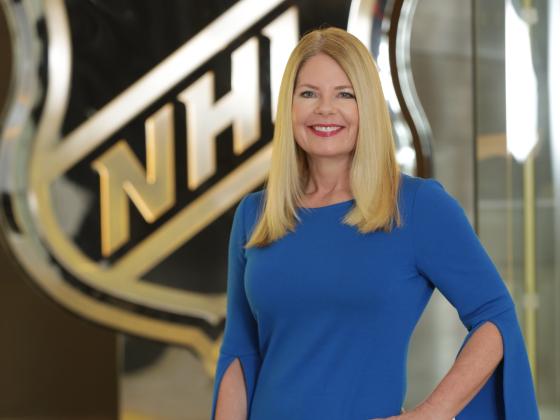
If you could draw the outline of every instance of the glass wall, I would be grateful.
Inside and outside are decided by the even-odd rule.
[[[509,0],[495,1],[475,0],[473,6],[476,161],[476,219],[481,239],[493,258],[516,301],[536,385],[543,420],[560,418],[560,285],[560,153],[558,125],[560,110],[558,103],[560,70],[554,50],[558,48],[560,17],[560,6],[556,0]]]

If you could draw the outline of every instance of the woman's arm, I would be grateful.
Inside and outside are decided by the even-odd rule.
[[[486,322],[476,330],[461,351],[450,370],[430,395],[412,411],[385,419],[386,420],[452,420],[478,392],[488,380],[502,359],[503,355],[503,346],[501,334],[496,326],[490,322]]]
[[[244,248],[247,238],[245,226],[245,209],[248,200],[256,197],[245,196],[241,201],[235,212],[230,236],[228,253],[227,297],[225,328],[216,367],[210,420],[246,420],[250,413],[251,402],[261,364],[258,337],[258,326],[247,299],[244,283],[246,256]],[[221,401],[218,408],[218,396]],[[217,408],[219,412],[216,417]]]
[[[458,420],[475,419],[496,420],[506,418],[510,420],[539,420],[538,409],[529,362],[513,299],[493,262],[483,246],[457,200],[447,193],[441,184],[434,180],[423,180],[417,189],[410,220],[412,227],[412,243],[416,261],[417,272],[441,292],[454,307],[468,332],[453,367],[434,393],[427,400],[426,406],[434,406],[450,419],[454,414]],[[463,408],[457,413],[458,406]]]
[[[449,420],[456,416],[478,392],[490,377],[502,359],[503,355],[503,346],[501,334],[496,326],[490,322],[486,322],[475,331],[458,356],[450,370],[430,395],[414,410],[410,414],[416,411],[420,413],[428,413],[428,417],[417,417],[422,418]]]
[[[245,384],[242,370],[239,359],[235,359],[230,365],[224,374],[218,394],[217,401],[216,413],[215,420],[247,420],[247,400]]]
[[[479,391],[490,377],[502,359],[503,355],[502,337],[497,327],[490,322],[486,322],[475,331],[455,361],[452,367],[439,384],[425,401],[419,405],[417,411],[420,413],[425,412],[430,415],[425,418],[448,420],[456,416]]]

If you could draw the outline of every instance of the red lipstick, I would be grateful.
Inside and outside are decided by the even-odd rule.
[[[331,137],[336,135],[345,127],[335,124],[316,124],[308,126],[308,127],[311,132],[315,135],[319,137]]]

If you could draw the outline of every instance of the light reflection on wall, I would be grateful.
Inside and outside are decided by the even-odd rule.
[[[549,33],[548,36],[548,71],[550,123],[550,134],[552,149],[552,166],[554,171],[554,175],[556,192],[556,205],[560,210],[560,94],[560,57],[558,54],[558,41],[560,38],[560,3],[557,1],[549,1],[548,26]],[[557,238],[560,238],[560,232]]]
[[[537,81],[533,63],[531,46],[530,27],[535,20],[533,9],[522,9],[523,17],[518,13],[513,4],[513,0],[506,0],[505,22],[506,94],[506,118],[507,148],[517,161],[523,162],[534,148],[538,140],[537,127]]]

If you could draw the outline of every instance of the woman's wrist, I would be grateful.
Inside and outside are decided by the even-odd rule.
[[[453,420],[453,415],[446,412],[444,408],[439,405],[433,404],[429,400],[425,400],[420,404],[412,410],[419,415],[421,419],[432,420]]]

